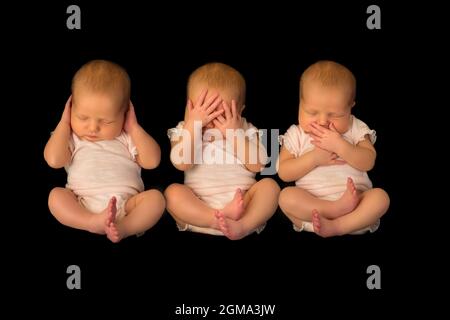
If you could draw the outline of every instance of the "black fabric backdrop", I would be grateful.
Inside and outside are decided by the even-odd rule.
[[[24,211],[20,218],[26,236],[17,241],[21,250],[14,250],[15,261],[21,261],[20,266],[9,265],[19,273],[12,279],[18,292],[44,292],[50,297],[78,307],[101,297],[114,301],[129,297],[144,299],[147,314],[176,319],[175,308],[183,304],[195,306],[229,304],[276,304],[276,319],[297,319],[305,309],[319,308],[322,303],[358,301],[358,306],[380,312],[408,283],[405,260],[412,247],[403,215],[413,208],[399,199],[408,195],[402,180],[406,174],[402,169],[401,120],[405,106],[402,97],[406,91],[399,76],[407,67],[400,62],[405,55],[400,51],[406,39],[398,17],[403,14],[400,9],[381,4],[382,30],[369,30],[366,26],[368,3],[344,4],[319,3],[314,5],[277,3],[245,5],[237,2],[148,5],[129,2],[118,4],[77,2],[81,9],[81,30],[67,30],[66,25],[68,2],[53,4],[35,4],[9,25],[19,35],[11,36],[17,49],[17,71],[11,80],[23,88],[16,97],[23,102],[12,109],[22,115],[23,126],[31,130],[19,131],[16,137],[26,137],[27,158],[19,157],[14,164],[23,167],[29,193],[19,193],[19,202]],[[322,239],[313,234],[293,232],[290,222],[278,210],[268,223],[265,232],[234,242],[222,237],[178,232],[171,217],[166,212],[157,225],[140,238],[132,237],[114,245],[104,237],[64,227],[53,218],[47,207],[48,192],[55,186],[64,186],[66,179],[65,171],[49,169],[43,158],[43,150],[50,133],[57,124],[70,91],[70,79],[80,66],[91,59],[110,59],[126,68],[132,80],[132,98],[140,124],[157,140],[162,149],[162,160],[158,169],[142,171],[145,187],[163,190],[172,182],[183,182],[183,174],[172,166],[169,159],[169,141],[165,132],[183,118],[187,78],[194,69],[207,62],[218,61],[231,65],[240,71],[247,81],[247,107],[243,115],[257,127],[285,132],[289,126],[297,121],[299,76],[306,67],[317,60],[330,59],[346,65],[357,77],[357,94],[354,114],[377,131],[378,139],[375,145],[378,153],[376,165],[369,175],[374,185],[385,189],[391,197],[391,207],[382,220],[380,230],[373,234]],[[73,264],[82,268],[82,290],[67,290],[67,267]],[[367,290],[367,267],[371,265],[379,265],[382,276],[382,290]],[[282,188],[287,185],[273,175]],[[335,310],[337,315],[346,313],[341,310]],[[138,303],[137,310],[145,306]]]

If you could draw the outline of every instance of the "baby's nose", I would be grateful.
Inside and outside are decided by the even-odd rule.
[[[319,125],[328,127],[328,118],[324,116],[322,116],[321,118],[320,116],[318,123]]]
[[[91,122],[90,124],[89,122],[89,126],[88,128],[90,132],[98,132],[99,128],[99,127],[96,122]]]

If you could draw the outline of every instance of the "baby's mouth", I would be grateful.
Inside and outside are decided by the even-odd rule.
[[[98,138],[98,136],[86,135],[85,137],[89,140],[97,140]]]

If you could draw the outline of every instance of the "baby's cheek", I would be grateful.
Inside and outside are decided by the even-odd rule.
[[[303,130],[304,131],[307,133],[310,133],[311,131],[311,127],[310,123],[304,122],[300,122],[300,126]]]
[[[344,123],[338,123],[340,122],[336,123],[334,121],[333,125],[339,133],[343,134],[344,133],[347,131],[348,125]]]

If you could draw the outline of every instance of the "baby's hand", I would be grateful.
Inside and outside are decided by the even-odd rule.
[[[129,108],[126,114],[126,117],[124,123],[124,130],[128,133],[130,134],[133,130],[139,126],[135,112],[134,107],[134,106],[130,100]]]
[[[223,101],[222,105],[225,112],[225,118],[223,115],[219,115],[216,119],[212,119],[214,124],[220,131],[226,139],[226,129],[232,129],[233,131],[237,129],[242,128],[242,119],[240,115],[237,111],[236,103],[235,100],[232,100],[231,109],[227,102]]]
[[[205,101],[208,90],[203,90],[198,99],[195,105],[193,105],[191,100],[189,99],[187,103],[187,113],[185,121],[187,123],[194,124],[194,121],[201,121],[202,127],[206,126],[208,123],[224,112],[224,110],[216,110],[218,106],[222,103],[222,98],[220,98],[219,94],[215,94]]]
[[[332,123],[330,123],[329,128],[325,128],[316,123],[311,123],[311,135],[313,139],[311,143],[317,147],[336,153],[340,146],[343,139],[340,133],[336,129]]]
[[[69,126],[70,128],[71,124],[71,110],[72,100],[72,96],[71,94],[67,101],[60,121],[61,122]]]
[[[332,165],[345,164],[346,162],[342,160],[336,160],[338,159],[338,155],[336,153],[332,152],[326,150],[316,146],[311,152],[313,152],[316,165],[319,166],[325,166]]]

